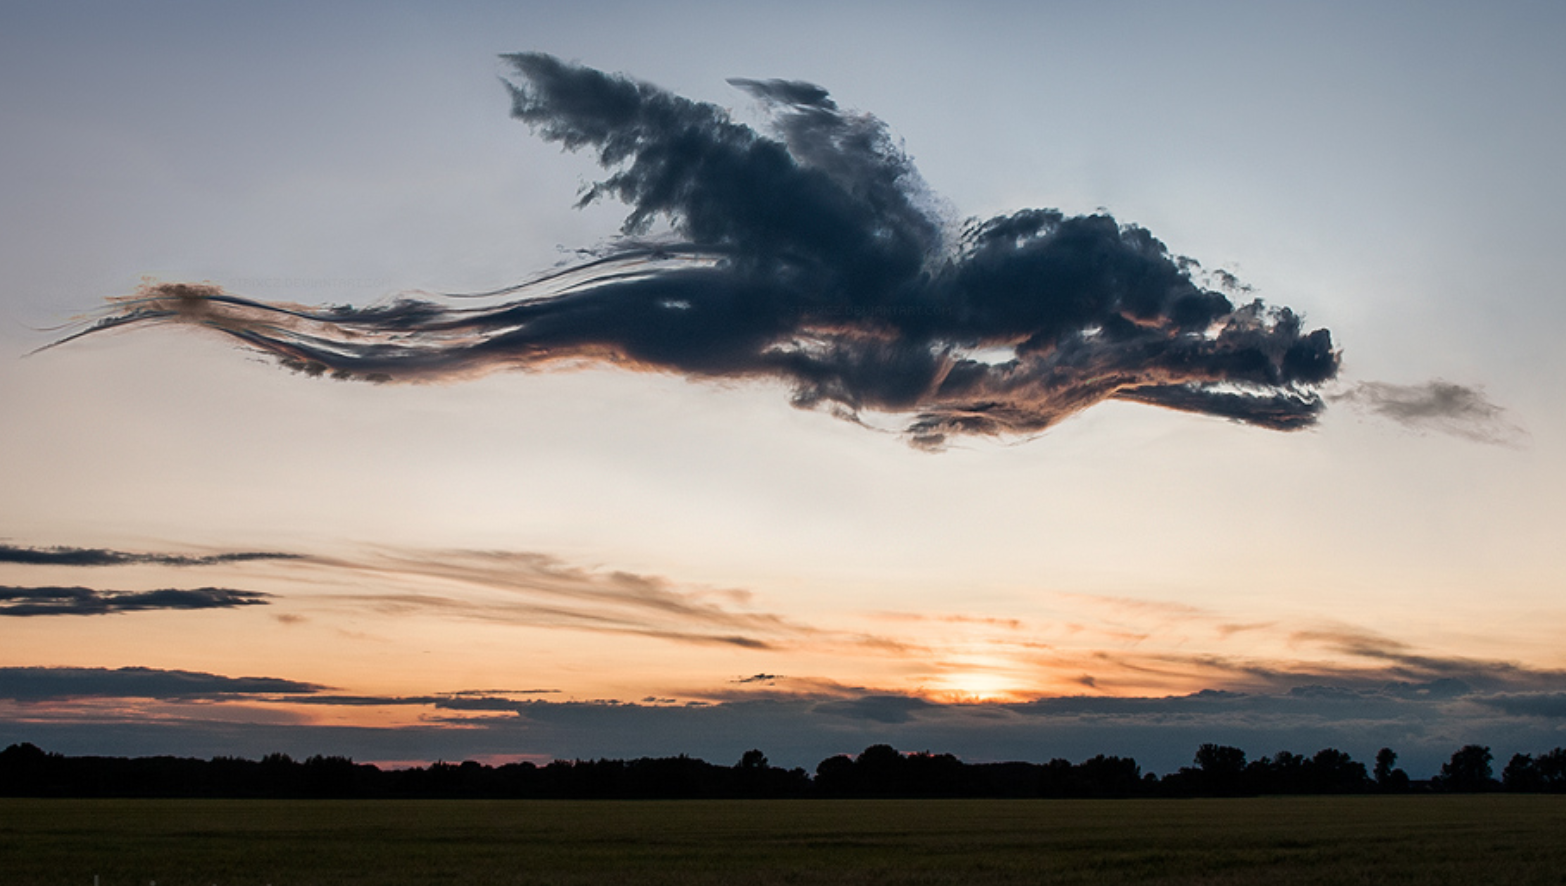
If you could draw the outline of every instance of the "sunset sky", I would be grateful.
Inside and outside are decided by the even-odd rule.
[[[1421,778],[1464,743],[1491,744],[1498,758],[1566,745],[1566,360],[1560,242],[1566,230],[1566,7],[1552,3],[799,3],[782,6],[702,3],[6,3],[0,15],[0,711],[0,746],[22,740],[69,754],[341,754],[379,762],[692,754],[725,765],[757,746],[777,764],[804,766],[878,742],[984,760],[1125,755],[1166,773],[1210,740],[1260,754],[1338,747],[1366,762],[1387,745]],[[627,76],[692,111],[778,141],[785,117],[890,137],[876,152],[793,156],[847,182],[865,160],[908,161],[890,193],[846,189],[899,224],[865,234],[875,244],[930,223],[916,295],[930,318],[964,317],[948,280],[966,224],[1039,208],[1146,228],[1201,293],[1224,293],[1237,330],[1253,297],[1330,333],[1337,376],[1286,378],[1280,396],[1323,406],[1308,428],[1275,430],[1273,414],[1155,406],[1195,383],[1126,361],[1167,341],[1085,356],[1127,394],[1065,409],[1054,363],[1007,390],[1010,424],[973,429],[974,401],[881,395],[895,361],[867,358],[810,408],[796,408],[802,370],[829,342],[902,347],[995,375],[1030,326],[1003,347],[843,301],[826,305],[841,320],[714,370],[677,341],[653,358],[644,323],[614,312],[632,286],[692,285],[656,302],[673,317],[728,297],[753,240],[714,239],[726,251],[650,259],[644,278],[585,282],[582,297],[524,289],[483,305],[561,305],[517,328],[575,324],[591,296],[628,331],[572,330],[503,357],[446,359],[378,384],[293,371],[220,331],[272,329],[256,304],[300,305],[373,321],[398,299],[500,290],[617,250],[628,207],[612,195],[574,209],[585,188],[607,177],[591,145],[572,153],[511,111],[529,75],[509,54]],[[248,301],[50,344],[120,310],[106,301],[158,283],[205,284]],[[1223,404],[1257,389],[1221,372],[1204,392]],[[1071,339],[1089,350],[1112,331],[1091,319]],[[766,216],[775,204],[743,190],[729,198]],[[647,235],[675,243],[681,219],[661,219]],[[1173,321],[1159,314],[1126,335],[1162,335]],[[332,341],[345,352],[372,336],[357,326]]]

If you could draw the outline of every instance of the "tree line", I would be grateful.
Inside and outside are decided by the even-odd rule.
[[[559,760],[541,766],[527,761],[491,766],[474,761],[385,770],[344,757],[315,755],[299,761],[278,752],[256,760],[223,758],[64,756],[24,742],[0,751],[0,796],[314,798],[595,798],[990,797],[1112,798],[1493,791],[1566,793],[1566,747],[1539,755],[1515,754],[1496,778],[1490,748],[1471,744],[1454,753],[1433,779],[1416,781],[1396,766],[1397,753],[1383,747],[1372,769],[1331,747],[1308,757],[1286,751],[1248,761],[1243,749],[1215,744],[1202,744],[1190,765],[1163,776],[1143,772],[1133,758],[1099,755],[1084,761],[965,763],[949,753],[903,753],[886,744],[873,745],[856,756],[838,755],[822,760],[813,773],[772,766],[760,750],[749,750],[731,767],[686,756],[635,759]]]

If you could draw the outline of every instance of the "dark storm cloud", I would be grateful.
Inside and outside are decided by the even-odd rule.
[[[260,695],[301,695],[320,691],[323,686],[270,677],[228,677],[209,673],[136,667],[114,669],[57,667],[0,667],[0,699],[33,702],[62,699],[101,698],[206,699]]]
[[[98,615],[119,612],[154,610],[191,610],[229,608],[267,604],[271,594],[222,588],[164,589],[145,591],[103,591],[82,587],[0,587],[0,616]]]
[[[1482,390],[1437,379],[1419,385],[1397,385],[1380,382],[1361,382],[1342,393],[1332,395],[1330,399],[1345,402],[1370,413],[1390,419],[1414,430],[1430,430],[1488,443],[1512,443],[1526,433],[1507,418],[1505,409],[1486,398]]]
[[[539,136],[573,150],[588,149],[610,174],[586,189],[581,203],[612,197],[630,206],[621,241],[594,259],[486,296],[488,304],[414,297],[379,306],[314,308],[254,301],[209,284],[160,283],[118,300],[84,334],[128,326],[181,323],[221,332],[304,372],[375,381],[446,380],[496,369],[596,362],[707,379],[775,378],[793,385],[793,403],[856,419],[867,412],[900,415],[912,444],[935,449],[957,436],[1033,434],[1106,399],[1134,401],[1285,430],[1309,426],[1323,407],[1316,387],[1338,373],[1338,355],[1327,330],[1308,331],[1296,313],[1204,288],[1198,263],[1172,253],[1148,231],[1104,215],[1074,216],[1043,208],[958,223],[946,219],[881,120],[840,109],[818,85],[787,81],[733,80],[774,113],[770,135],[735,122],[719,107],[682,98],[654,86],[535,53],[504,56],[512,72],[512,113]],[[667,221],[670,234],[646,238],[657,220]]]
[[[298,555],[270,552],[235,552],[210,555],[185,555],[150,553],[133,553],[97,548],[53,547],[23,547],[0,544],[0,563],[36,565],[85,566],[149,565],[176,566],[204,566],[263,560],[297,559]]]

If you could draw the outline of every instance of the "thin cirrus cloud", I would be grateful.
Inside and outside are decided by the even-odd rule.
[[[528,552],[466,551],[416,551],[349,557],[324,557],[282,552],[236,552],[207,555],[140,553],[81,547],[37,547],[0,545],[0,563],[71,567],[150,565],[189,567],[275,562],[308,577],[346,573],[408,583],[408,590],[316,596],[392,614],[423,613],[456,618],[649,636],[688,643],[729,645],[758,649],[772,648],[778,640],[814,634],[814,629],[768,613],[739,611],[727,604],[744,604],[751,595],[743,590],[687,591],[662,578],[621,571],[600,572],[571,566],[547,555]],[[230,608],[268,604],[273,594],[212,587],[185,590],[109,591],[77,586],[0,587],[0,616],[96,615],[128,611]],[[456,582],[466,593],[430,593],[432,583],[447,587]]]
[[[200,610],[233,608],[268,604],[272,595],[258,592],[209,587],[192,589],[162,589],[143,591],[105,591],[82,587],[18,587],[0,586],[0,617],[28,617],[70,615],[100,615],[126,612],[160,610]]]
[[[339,608],[374,611],[394,617],[414,615],[648,637],[686,644],[723,645],[762,650],[807,646],[902,654],[918,651],[910,644],[875,634],[828,630],[752,607],[753,595],[747,590],[688,588],[660,576],[583,568],[537,552],[452,550],[373,550],[340,557],[278,552],[248,552],[202,555],[131,553],[97,548],[0,546],[0,563],[79,567],[156,564],[181,567],[243,564],[281,568],[297,585],[334,584],[344,578],[369,579],[376,590],[324,593],[313,590],[290,596]],[[235,608],[270,604],[275,594],[215,587],[117,592],[78,586],[0,587],[0,616],[96,615],[137,611]],[[276,617],[288,624],[301,623],[305,617],[288,612]]]
[[[1367,649],[1345,660],[1251,656],[1223,653],[1190,654],[1173,651],[1143,653],[1123,650],[1103,650],[1082,655],[1040,656],[1033,662],[1040,671],[1082,671],[1089,679],[1081,684],[1107,695],[1137,695],[1186,692],[1193,686],[1217,686],[1234,691],[1260,693],[1290,692],[1304,686],[1329,685],[1351,690],[1399,693],[1405,689],[1429,695],[1443,687],[1485,692],[1546,690],[1566,683],[1566,671],[1528,667],[1514,662],[1400,652],[1401,644],[1389,641],[1392,651],[1381,653]]]
[[[1457,681],[1483,689],[1494,690],[1517,687],[1541,688],[1566,684],[1566,671],[1534,668],[1511,662],[1424,654],[1405,643],[1368,631],[1351,627],[1344,628],[1295,631],[1291,638],[1301,642],[1317,644],[1338,655],[1373,662],[1391,679],[1406,682]]]
[[[776,649],[779,643],[751,634],[696,628],[689,629],[656,620],[578,607],[541,605],[519,602],[475,601],[456,597],[426,594],[354,594],[336,596],[338,602],[361,606],[389,615],[421,614],[531,627],[559,628],[591,632],[641,636],[670,641],[701,645],[728,645],[757,650]]]
[[[355,557],[314,557],[300,563],[307,568],[372,577],[379,588],[400,587],[369,593],[334,594],[324,598],[342,606],[367,607],[389,614],[424,614],[532,626],[645,636],[684,643],[728,645],[757,650],[803,646],[848,648],[881,653],[906,653],[910,645],[878,635],[825,629],[750,607],[754,595],[739,589],[689,589],[664,578],[616,570],[600,571],[569,565],[551,556],[532,552],[480,551],[373,552]],[[457,593],[429,593],[429,584],[462,589]]]
[[[1145,403],[1284,430],[1311,426],[1324,406],[1318,388],[1338,374],[1339,356],[1327,329],[1309,330],[1291,309],[1230,299],[1247,291],[1225,273],[1208,274],[1143,229],[1102,214],[1079,217],[1044,208],[961,222],[946,217],[880,119],[840,108],[818,85],[786,81],[730,80],[774,113],[769,134],[738,123],[719,107],[686,99],[649,84],[532,53],[507,55],[514,115],[543,139],[594,153],[609,175],[586,190],[582,203],[610,196],[630,206],[620,241],[588,260],[502,290],[470,296],[422,296],[374,306],[309,307],[256,301],[206,283],[153,283],[112,303],[92,327],[56,342],[115,328],[176,323],[219,332],[303,372],[374,381],[450,380],[499,369],[598,363],[705,379],[779,379],[793,387],[793,403],[859,421],[867,414],[895,416],[910,444],[933,450],[966,435],[1009,437],[1034,433],[1110,398]],[[646,236],[657,220],[667,221],[669,234]]]

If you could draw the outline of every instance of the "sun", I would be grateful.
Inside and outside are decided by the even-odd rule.
[[[1024,700],[1031,695],[1025,691],[1024,684],[1016,677],[1004,671],[985,667],[981,665],[965,669],[955,669],[940,676],[927,685],[925,694],[932,699],[950,703],[998,702],[1011,702]]]

